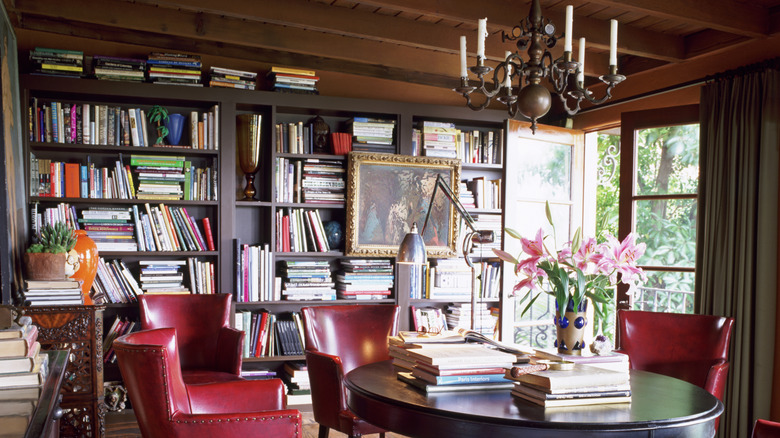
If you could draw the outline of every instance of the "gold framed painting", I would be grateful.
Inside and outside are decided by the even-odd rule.
[[[348,160],[347,213],[345,256],[395,257],[402,240],[415,223],[421,233],[435,186],[437,175],[441,175],[445,182],[457,192],[461,162],[456,159],[411,156],[365,152],[350,152]],[[454,256],[457,234],[454,208],[441,191],[437,191],[430,217],[423,237],[428,257],[441,258]]]

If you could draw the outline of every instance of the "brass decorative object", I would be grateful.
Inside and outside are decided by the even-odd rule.
[[[261,124],[262,116],[259,114],[242,114],[238,116],[237,131],[237,141],[238,161],[241,169],[245,176],[246,181],[246,185],[244,189],[244,201],[256,201],[256,191],[254,185],[254,176],[259,167],[261,137]]]

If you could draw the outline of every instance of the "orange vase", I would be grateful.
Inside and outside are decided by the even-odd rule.
[[[82,292],[84,299],[84,304],[94,304],[89,294],[97,271],[98,263],[98,252],[96,244],[87,234],[86,230],[76,230],[77,240],[74,250],[79,254],[79,269],[70,277],[82,281]]]

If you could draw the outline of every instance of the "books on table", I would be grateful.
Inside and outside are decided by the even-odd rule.
[[[544,360],[558,361],[563,360],[581,364],[618,371],[629,371],[629,360],[628,355],[620,352],[614,351],[597,354],[592,353],[583,349],[579,355],[566,354],[557,352],[555,349],[535,349],[532,356]]]
[[[511,393],[516,397],[538,405],[548,407],[619,403],[631,402],[630,378],[628,370],[622,371],[611,370],[587,365],[575,364],[574,368],[567,370],[546,370],[513,376],[511,371],[507,371],[505,377],[516,382]]]
[[[473,383],[460,384],[440,385],[432,384],[421,379],[416,378],[409,372],[400,372],[396,375],[398,379],[427,393],[465,391],[486,390],[506,390],[512,388],[513,384],[509,381],[499,382]]]

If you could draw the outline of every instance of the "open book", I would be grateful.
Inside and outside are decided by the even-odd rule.
[[[420,344],[443,343],[463,343],[467,342],[485,344],[492,346],[500,351],[515,354],[519,362],[527,362],[534,352],[533,348],[514,345],[510,345],[500,342],[475,331],[462,328],[456,330],[445,330],[439,333],[422,333],[415,331],[403,331],[399,332],[399,336],[405,343],[410,344],[416,343]]]

